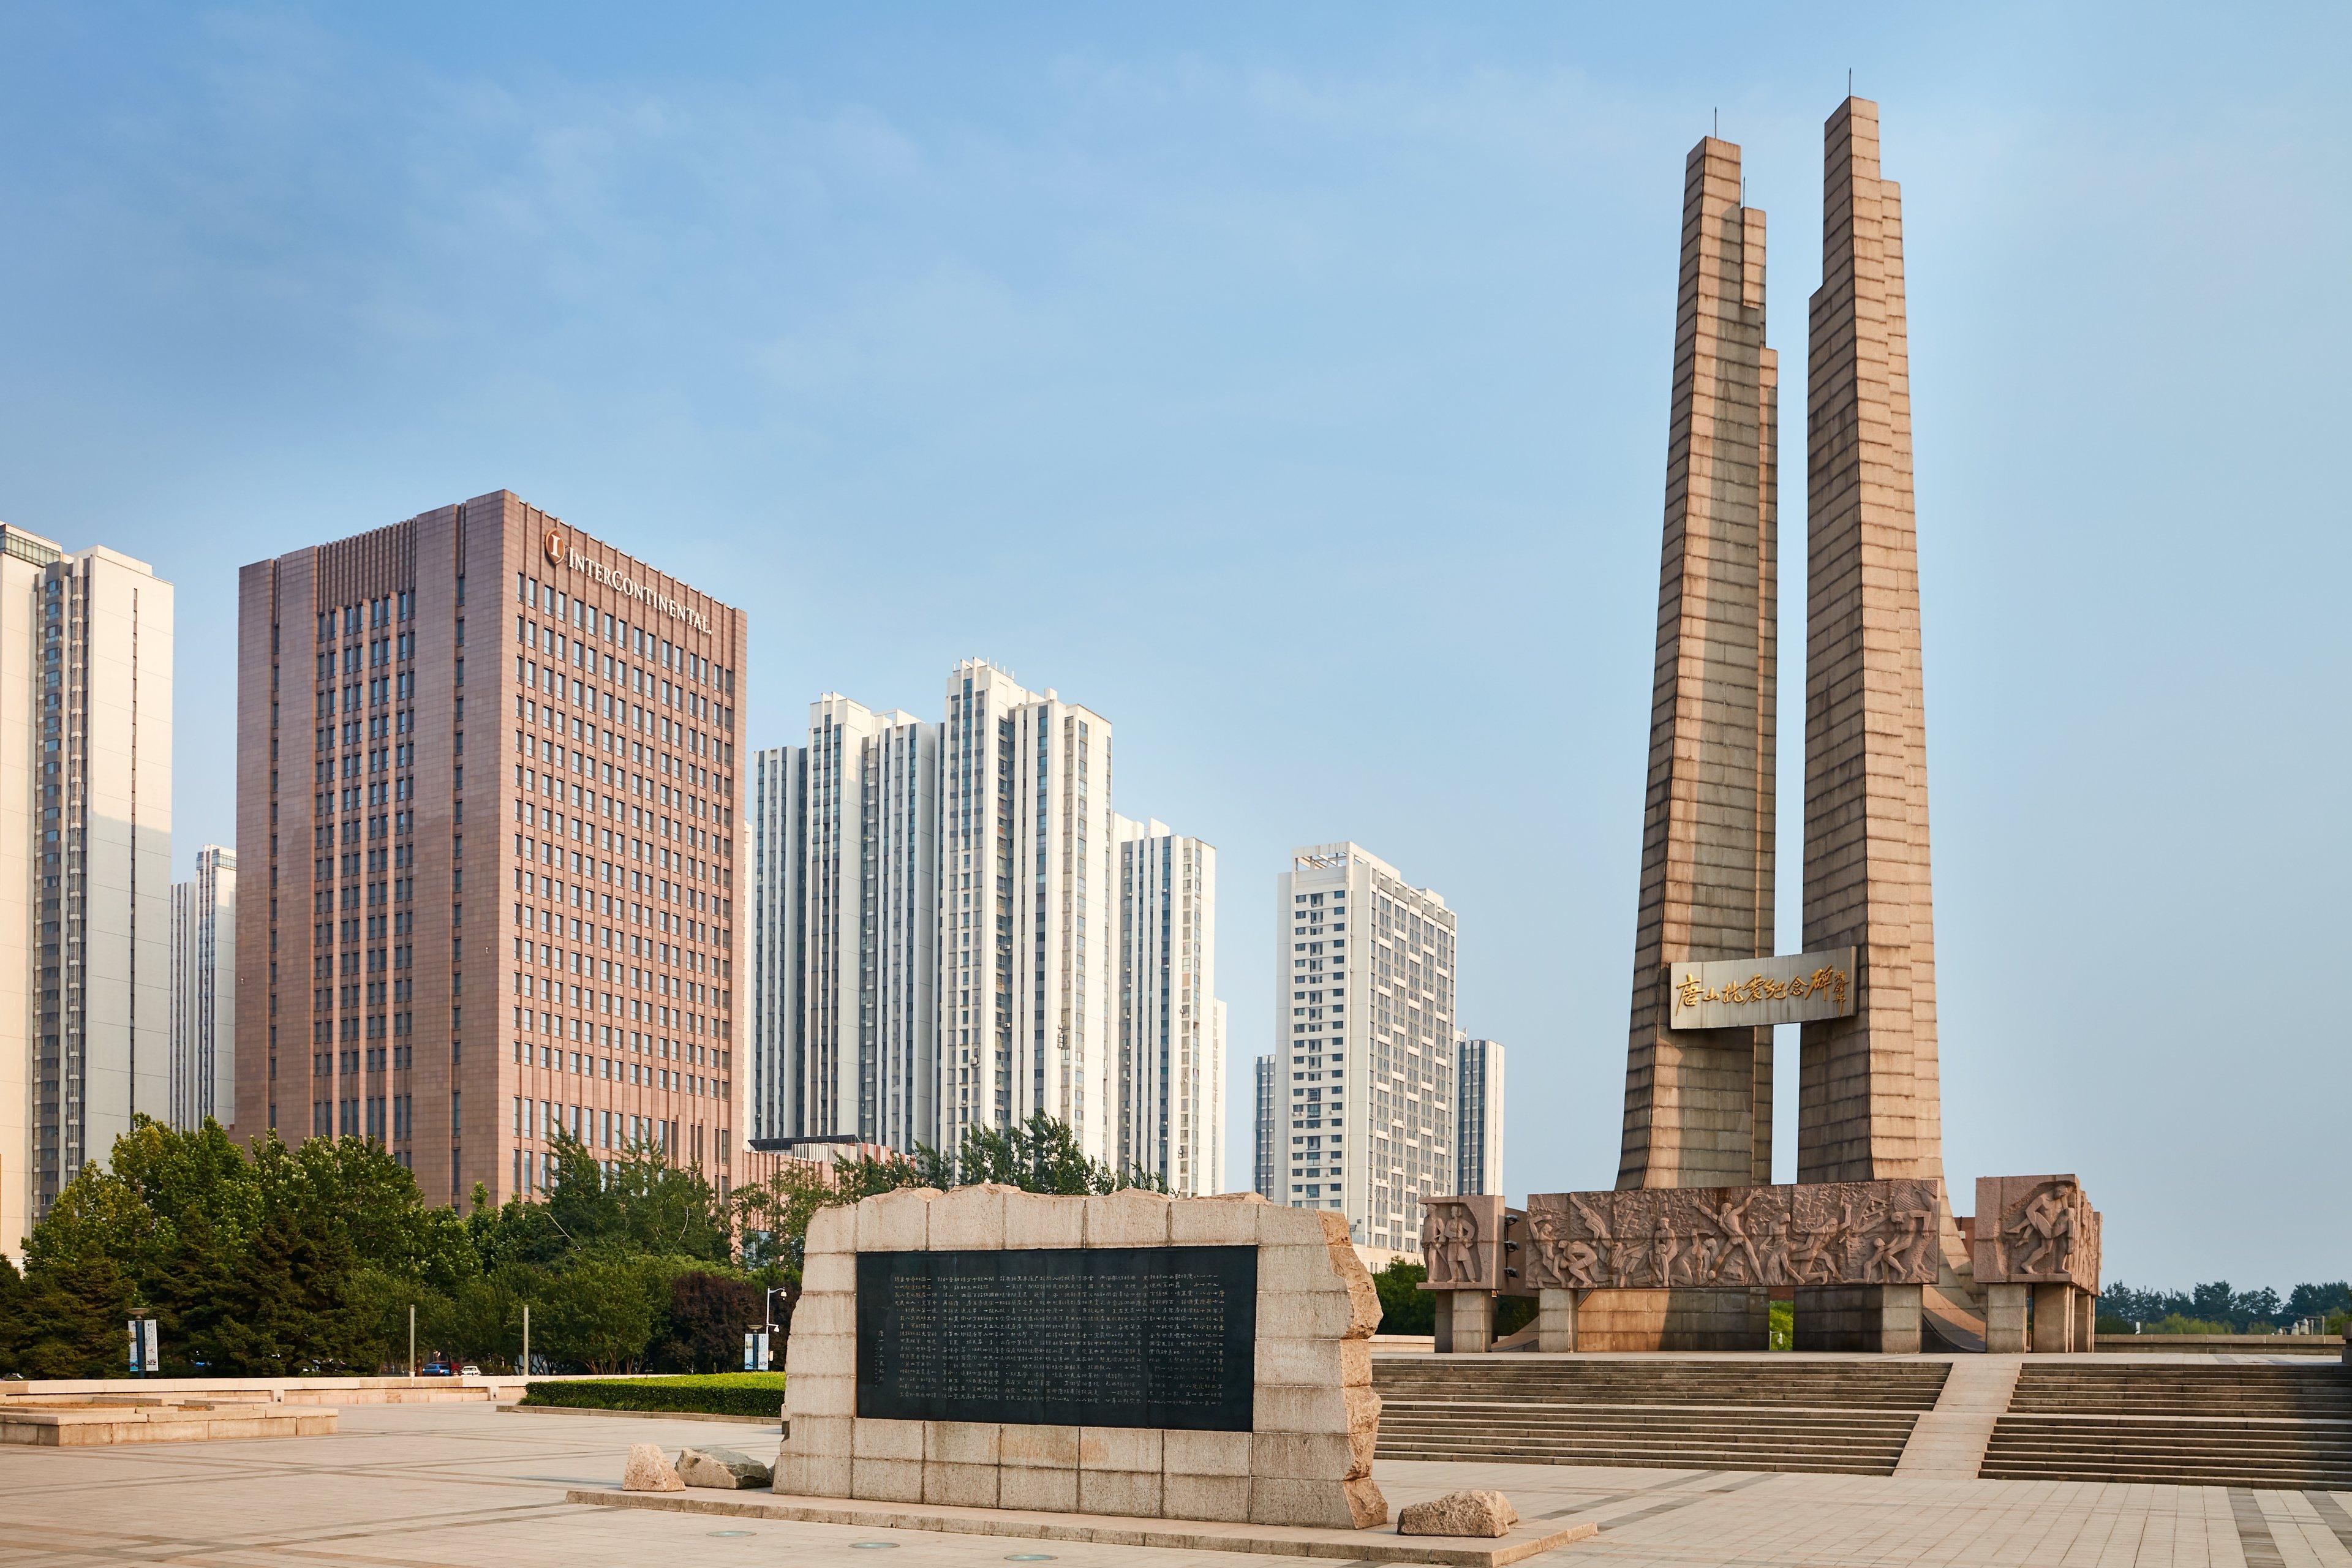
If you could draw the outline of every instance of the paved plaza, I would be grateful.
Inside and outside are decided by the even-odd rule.
[[[86,1450],[0,1449],[0,1568],[153,1563],[237,1568],[605,1568],[626,1563],[721,1568],[832,1563],[925,1568],[1005,1563],[1034,1551],[1061,1568],[1244,1568],[1301,1560],[703,1518],[566,1504],[567,1487],[614,1485],[630,1442],[730,1445],[768,1457],[777,1442],[773,1427],[678,1420],[512,1412],[469,1405],[346,1407],[336,1436]],[[2222,1568],[2352,1568],[2352,1493],[1622,1468],[1381,1462],[1375,1472],[1393,1508],[1464,1485],[1501,1489],[1525,1515],[1594,1520],[1600,1535],[1531,1561],[1549,1564],[2056,1565],[2126,1568],[2213,1564]]]

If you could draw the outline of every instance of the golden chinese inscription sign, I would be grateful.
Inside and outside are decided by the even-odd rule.
[[[1805,954],[1762,959],[1673,963],[1666,966],[1665,980],[1670,993],[1672,1029],[1696,1029],[1761,1026],[1842,1017],[1855,1012],[1856,950],[1851,947]]]

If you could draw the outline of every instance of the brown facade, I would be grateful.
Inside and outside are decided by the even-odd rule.
[[[412,1167],[428,1201],[459,1201],[479,1182],[495,1200],[536,1189],[559,1121],[604,1159],[645,1142],[730,1181],[743,1122],[737,1071],[738,900],[750,894],[735,850],[746,627],[743,614],[613,551],[504,491],[247,567],[240,577],[238,849],[238,1034],[237,1108],[240,1134],[373,1136]]]
[[[1778,362],[1765,343],[1765,216],[1741,205],[1738,148],[1708,137],[1688,157],[1654,697],[1619,1187],[1729,1186],[1770,1181],[1771,1030],[1672,1030],[1664,967],[1675,961],[1766,957],[1773,953],[1777,622],[1775,446]]]

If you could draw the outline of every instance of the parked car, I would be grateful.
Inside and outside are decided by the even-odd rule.
[[[481,1376],[481,1371],[478,1364],[467,1363],[459,1369],[463,1376]]]
[[[419,1376],[446,1377],[456,1375],[452,1367],[444,1362],[427,1363],[419,1369]]]

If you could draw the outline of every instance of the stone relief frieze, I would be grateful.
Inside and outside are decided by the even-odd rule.
[[[2100,1269],[2100,1219],[2076,1178],[2070,1174],[1979,1178],[1977,1186],[1978,1207],[1973,1228],[1973,1273],[1976,1283],[2071,1283],[2097,1292]]]
[[[1519,1212],[1508,1209],[1503,1197],[1493,1194],[1424,1199],[1421,1243],[1427,1276],[1421,1289],[1441,1290],[1478,1289],[1521,1294],[1529,1289],[1522,1278],[1522,1246],[1511,1233],[1520,1223]]]
[[[1536,1194],[1528,1198],[1520,1271],[1528,1286],[1538,1289],[1719,1288],[1775,1285],[1931,1284],[1938,1278],[1938,1194],[1932,1180],[1900,1179],[1871,1182],[1739,1187],[1654,1189]]]

